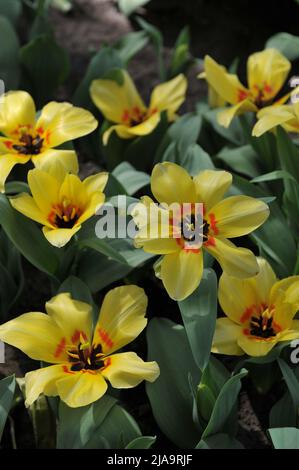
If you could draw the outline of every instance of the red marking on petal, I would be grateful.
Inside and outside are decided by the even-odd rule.
[[[71,340],[73,344],[77,344],[80,340],[80,335],[82,336],[85,341],[87,341],[87,336],[84,332],[79,330],[75,330],[74,334],[72,335]]]
[[[10,151],[12,148],[13,143],[10,141],[4,141],[4,144]]]
[[[72,375],[76,373],[71,371],[70,371],[68,367],[64,365],[62,367],[64,373],[70,374]]]
[[[151,116],[157,113],[158,112],[158,108],[156,107],[154,108],[149,111],[149,115]]]
[[[47,145],[51,144],[50,143],[50,131],[48,130],[45,134],[44,139]]]
[[[248,336],[249,334],[250,336],[250,331],[247,327],[246,329],[243,329],[243,333]]]
[[[40,135],[42,135],[44,133],[44,129],[41,127],[40,127],[35,131]]]
[[[78,330],[76,330],[73,335],[72,334],[71,340],[73,344],[77,343],[80,339],[80,331]]]
[[[210,215],[209,213],[210,226],[213,231],[214,235],[218,235],[219,233],[219,231],[217,227],[217,223],[215,215],[212,212]]]
[[[127,123],[129,123],[130,119],[130,114],[128,110],[125,110],[123,113],[122,117],[121,118],[122,122]]]
[[[204,243],[204,246],[207,247],[211,246],[214,247],[216,246],[216,241],[214,237],[210,236],[209,236],[208,240]]]
[[[246,90],[240,89],[238,91],[238,100],[239,102],[243,101],[247,98],[249,94]]]
[[[268,84],[266,83],[264,86],[264,91],[269,94],[271,94],[273,91],[272,87]]]
[[[98,333],[100,337],[103,342],[108,348],[112,348],[114,344],[109,335],[104,329],[100,328],[98,328]]]
[[[282,330],[282,328],[279,324],[274,321],[273,320],[272,325],[276,333],[281,332]]]
[[[55,354],[54,352],[54,357],[57,358],[62,354],[66,346],[66,339],[64,338],[62,338],[56,349]]]
[[[104,362],[104,367],[100,370],[103,370],[107,368],[109,366],[110,366],[112,361],[110,357],[108,357]]]
[[[191,252],[196,254],[200,253],[200,248],[197,248],[193,247],[195,248],[190,247],[187,245],[188,246],[184,246],[183,250],[186,252]]]
[[[254,305],[245,309],[245,310],[240,319],[240,322],[243,323],[247,321],[251,318],[255,306]]]

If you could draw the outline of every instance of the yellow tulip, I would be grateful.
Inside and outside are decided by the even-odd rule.
[[[248,88],[242,85],[237,76],[229,73],[221,66],[209,56],[205,56],[204,65],[207,83],[228,103],[234,105],[218,113],[218,120],[221,125],[228,127],[235,116],[248,112],[248,111],[257,112],[265,106],[272,104],[277,95],[281,89],[286,79],[291,67],[289,60],[281,54],[278,50],[269,48],[263,51],[255,53],[249,56],[247,63],[247,72]],[[278,105],[286,102],[290,95],[289,93],[277,101]]]
[[[72,299],[69,293],[61,293],[46,303],[47,314],[36,312],[26,313],[0,326],[0,339],[5,342],[21,350],[33,359],[46,362],[52,365],[27,373],[25,379],[26,406],[30,406],[43,392],[47,396],[59,396],[69,407],[79,407],[87,405],[101,398],[107,390],[107,379],[113,387],[118,389],[134,387],[144,380],[153,381],[159,376],[159,366],[154,362],[145,362],[134,352],[115,353],[140,335],[147,323],[145,316],[147,304],[147,298],[142,288],[132,285],[115,288],[107,293],[104,299],[94,331],[92,331],[92,307],[85,303]]]
[[[288,132],[299,133],[299,102],[292,104],[288,105],[270,106],[263,109],[257,114],[258,121],[255,125],[252,131],[252,135],[256,137],[260,136],[266,132],[275,128],[280,125]]]
[[[249,279],[236,279],[223,272],[219,284],[219,302],[226,316],[217,320],[212,352],[230,355],[241,355],[245,353],[251,356],[264,356],[279,342],[299,338],[299,320],[293,320],[299,308],[299,276],[292,276],[279,281],[267,261],[261,258],[257,259],[260,269],[259,274]]]
[[[57,165],[51,165],[47,172],[43,170],[36,168],[28,172],[28,182],[32,196],[27,193],[22,193],[9,199],[14,208],[26,216],[43,225],[43,232],[48,241],[53,245],[57,247],[63,247],[81,227],[86,220],[95,215],[96,211],[105,201],[105,196],[103,192],[108,179],[108,174],[103,172],[88,177],[82,182],[77,175],[66,173],[62,167]]]
[[[243,278],[253,276],[259,271],[255,256],[250,250],[237,247],[227,239],[248,234],[263,224],[269,214],[269,208],[264,202],[245,196],[234,196],[223,199],[232,182],[232,175],[225,171],[204,170],[193,178],[181,167],[171,162],[165,162],[154,167],[151,178],[151,189],[155,198],[161,205],[153,216],[154,202],[148,197],[143,198],[140,203],[136,205],[132,212],[133,219],[139,230],[135,238],[136,247],[142,247],[146,252],[163,255],[162,261],[156,265],[156,275],[161,278],[170,297],[176,300],[181,300],[189,296],[197,287],[201,280],[203,268],[203,250],[207,250],[220,264],[223,270],[232,275]],[[168,217],[164,218],[165,204],[203,203],[202,243],[197,245],[187,243],[191,240],[182,233],[179,237],[173,236],[177,231],[176,221],[172,213],[168,210]],[[196,214],[193,212],[180,222],[181,226],[192,224]],[[153,236],[153,226],[159,219],[157,233]],[[151,219],[147,215],[151,210]],[[166,227],[165,219],[169,220]]]
[[[52,150],[65,142],[81,137],[93,131],[97,126],[97,122],[91,113],[83,109],[73,106],[69,103],[49,102],[41,111],[39,117],[36,116],[36,108],[32,98],[26,91],[12,91],[4,95],[3,102],[0,106],[0,147],[0,190],[4,192],[4,184],[13,167],[17,164],[24,164],[31,160],[36,167],[41,168],[45,162],[51,162],[57,159],[64,160],[64,165],[74,173],[78,173],[78,164],[77,157],[74,151],[64,150]]]
[[[208,83],[208,102],[209,106],[211,109],[220,107],[224,107],[226,103],[226,100],[222,98],[222,97],[215,89],[215,88]],[[206,74],[207,73],[203,72],[197,76],[197,78],[202,79],[206,79]],[[225,71],[226,71],[226,68],[222,67]]]
[[[120,138],[125,139],[129,139],[150,134],[156,127],[160,121],[162,112],[166,110],[169,121],[173,121],[176,117],[176,112],[185,99],[187,84],[186,78],[181,74],[169,81],[155,87],[151,95],[149,107],[146,106],[138,93],[136,88],[130,76],[126,71],[122,71],[123,79],[123,84],[119,85],[116,81],[108,79],[97,79],[92,82],[90,90],[91,97],[93,101],[107,120],[115,124],[110,127],[103,135],[103,144],[107,145],[111,133],[115,131]]]

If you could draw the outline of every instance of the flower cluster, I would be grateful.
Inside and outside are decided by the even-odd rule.
[[[205,167],[203,150],[190,168],[184,146],[169,132],[159,142],[160,155],[169,139],[173,138],[166,157],[151,160],[151,177],[140,172],[137,177],[149,179],[151,194],[144,189],[130,215],[137,229],[132,250],[150,255],[146,260],[159,256],[149,270],[161,290],[164,286],[169,297],[181,305],[200,288],[205,267],[212,267],[215,258],[220,275],[218,294],[220,308],[210,352],[233,355],[264,356],[279,343],[299,338],[299,322],[295,317],[299,307],[299,275],[291,275],[279,281],[268,260],[276,255],[259,243],[260,253],[268,259],[256,256],[257,245],[243,238],[267,224],[271,208],[264,194],[246,195],[234,190],[233,172],[228,171],[229,164],[217,169],[219,154]],[[87,221],[91,224],[106,198],[104,191],[108,186],[112,195],[117,172],[113,172],[111,187],[108,172],[103,171],[84,178],[80,178],[77,152],[62,145],[96,131],[98,121],[91,112],[68,103],[49,102],[38,114],[32,97],[26,91],[10,91],[4,97],[0,110],[0,188],[16,219],[22,215],[43,227],[38,233],[62,258],[60,276],[53,276],[53,284],[62,281],[76,269],[80,276],[79,250],[94,248],[109,260],[118,255],[117,251],[99,242],[89,230],[85,246],[76,245],[80,230]],[[94,305],[82,301],[63,290],[46,303],[46,313],[29,312],[0,325],[0,340],[20,349],[31,358],[48,364],[26,374],[25,383],[26,406],[31,406],[40,395],[57,396],[70,407],[83,407],[101,399],[108,389],[107,382],[117,390],[134,387],[144,380],[154,383],[161,371],[156,361],[145,362],[134,352],[121,351],[146,328],[147,297],[143,288],[130,284],[111,289],[104,297],[99,314],[94,322]],[[218,64],[209,55],[204,58],[204,72],[200,76],[207,81],[213,107],[226,106],[217,116],[218,123],[227,128],[238,115],[253,112],[255,121],[251,131],[256,138],[280,125],[288,132],[299,132],[299,103],[287,103],[292,93],[280,94],[291,67],[290,61],[277,50],[270,48],[250,56],[247,63],[247,86],[243,85],[237,76]],[[186,98],[187,80],[183,72],[157,85],[151,93],[148,106],[144,103],[127,71],[118,71],[91,81],[90,98],[105,121],[101,130],[101,149],[120,152],[115,143],[122,144],[127,152],[135,143],[142,152],[142,140],[155,132],[164,120],[168,129],[176,129],[177,113]],[[17,164],[28,164],[27,185],[23,184],[24,191],[5,194],[8,180]],[[273,171],[264,181],[281,178],[289,183],[295,179],[294,175]],[[299,191],[295,189],[284,196],[290,206]],[[128,273],[137,265],[127,262]],[[187,125],[182,135],[189,140]],[[188,212],[183,211],[185,203],[189,205]],[[126,191],[124,183],[123,192],[130,195],[135,193]],[[116,276],[110,283],[121,279]]]

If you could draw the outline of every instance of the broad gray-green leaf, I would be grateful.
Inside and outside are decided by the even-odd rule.
[[[138,437],[136,438],[128,444],[127,443],[126,449],[148,449],[152,447],[156,440],[156,437],[148,436],[141,436],[143,437]]]
[[[113,174],[125,189],[128,195],[132,195],[142,188],[150,183],[150,177],[147,173],[135,170],[135,169],[130,163],[126,162],[122,162],[113,170]]]
[[[145,47],[149,40],[148,35],[143,31],[139,31],[133,32],[127,34],[118,41],[114,46],[118,53],[121,59],[125,64],[129,62],[132,57]]]
[[[299,37],[286,32],[280,32],[269,38],[266,43],[265,48],[274,48],[278,50],[291,61],[296,60],[299,56]]]
[[[275,449],[299,449],[299,429],[290,427],[286,428],[277,428],[269,429],[268,431],[271,437]]]
[[[0,15],[5,17],[15,26],[17,25],[20,15],[22,11],[22,0],[0,0]]]
[[[134,12],[134,11],[148,3],[151,0],[118,0],[118,4],[121,11],[127,16],[128,16]]]
[[[241,389],[241,379],[247,375],[247,371],[243,368],[239,373],[233,376],[225,383],[218,396],[216,400],[215,405],[211,417],[207,426],[202,436],[202,439],[215,434],[223,432],[223,428],[226,422],[229,418],[238,397],[238,395]]]
[[[193,294],[183,301],[178,302],[187,335],[194,359],[199,368],[203,371],[209,360],[214,333],[217,314],[217,279],[214,271],[210,269],[205,269],[203,275],[201,282],[199,286]]]
[[[0,16],[0,45],[1,43],[0,52],[0,79],[4,81],[5,91],[8,91],[12,89],[17,89],[19,85],[20,68],[19,65],[19,41],[15,31],[10,21],[4,16]]]
[[[2,437],[4,428],[13,400],[15,391],[16,383],[14,376],[10,376],[0,381],[0,442]]]
[[[147,383],[146,388],[154,416],[159,426],[169,439],[178,446],[184,448],[193,448],[199,440],[201,431],[199,427],[193,422],[193,398],[190,390],[188,377],[191,376],[193,384],[198,384],[200,379],[200,372],[194,360],[184,328],[180,325],[174,323],[167,319],[159,318],[154,318],[150,323],[147,329],[148,355],[148,360],[155,360],[159,365],[161,373],[158,379],[153,383]]]
[[[41,228],[37,227],[35,223],[13,209],[8,200],[4,194],[0,194],[0,223],[7,236],[18,249],[24,257],[35,266],[42,271],[54,276],[59,264],[59,259],[56,253],[58,249],[54,249],[47,241],[42,232]]]
[[[28,44],[24,45],[20,51],[20,61],[26,70],[32,86],[32,92],[39,107],[43,106],[52,96],[57,87],[62,84],[67,77],[69,72],[70,65],[68,56],[64,49],[59,46],[51,36],[43,35],[31,40]]]
[[[243,445],[236,439],[226,434],[220,433],[215,435],[214,435],[200,441],[196,447],[196,449],[244,449]]]

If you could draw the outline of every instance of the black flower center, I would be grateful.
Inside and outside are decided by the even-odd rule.
[[[102,346],[100,345],[94,346],[90,349],[89,347],[85,347],[80,343],[78,346],[68,350],[69,360],[72,364],[71,369],[72,371],[91,370],[96,370],[101,369],[104,365],[104,355],[102,352]]]
[[[208,240],[209,227],[209,223],[204,219],[202,219],[202,214],[196,214],[192,214],[185,216],[181,224],[181,230],[182,238],[187,242],[192,242],[196,241],[197,242],[201,240],[204,242]]]
[[[250,324],[250,333],[251,335],[263,338],[268,338],[276,336],[276,333],[272,325],[273,321],[273,317],[266,317],[262,315],[258,316],[260,317],[253,316],[251,319]]]
[[[51,224],[58,228],[64,229],[68,229],[73,228],[76,223],[82,214],[82,210],[76,206],[67,202],[63,202],[65,203],[54,205],[51,213],[49,214],[48,219]]]
[[[43,139],[39,136],[34,137],[29,134],[23,134],[21,138],[20,139],[21,145],[13,145],[13,149],[17,151],[18,153],[28,155],[36,155],[40,153],[43,143]]]

